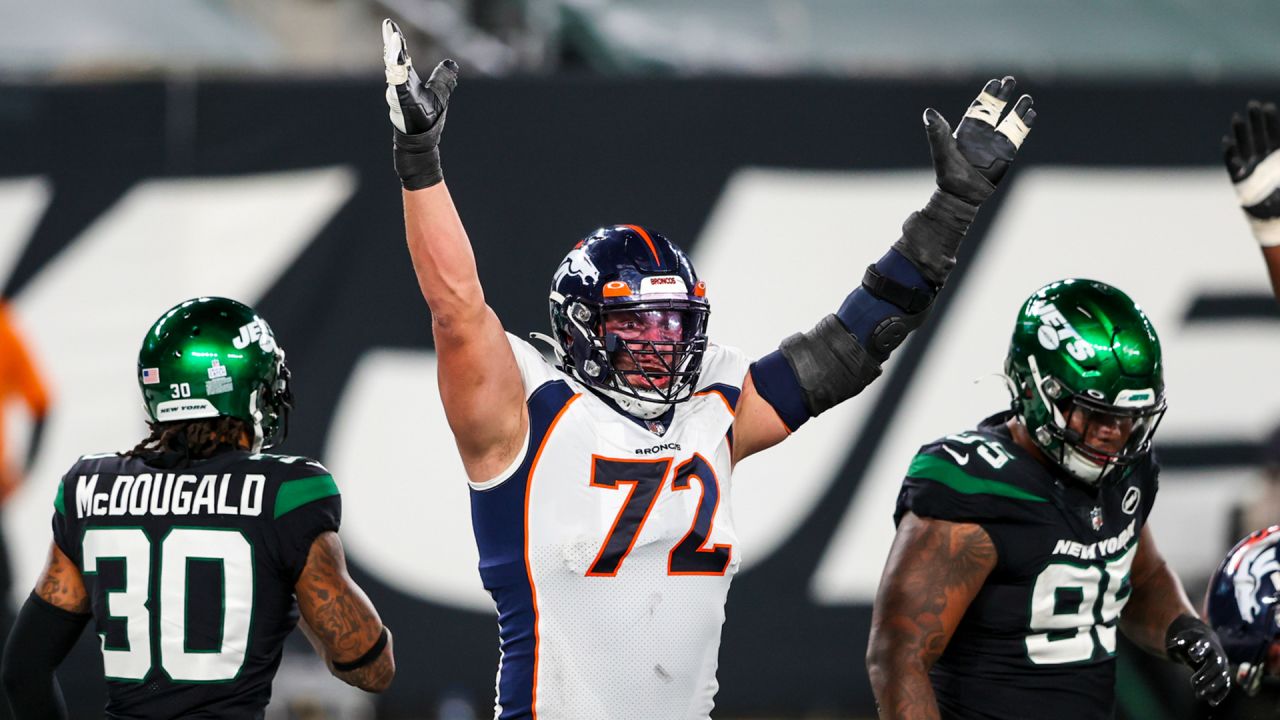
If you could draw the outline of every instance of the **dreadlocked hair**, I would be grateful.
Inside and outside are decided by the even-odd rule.
[[[163,452],[174,452],[193,460],[208,458],[219,452],[241,448],[240,437],[252,436],[246,423],[229,415],[187,421],[161,422],[149,422],[150,435],[133,448],[122,454],[128,457],[137,457]]]

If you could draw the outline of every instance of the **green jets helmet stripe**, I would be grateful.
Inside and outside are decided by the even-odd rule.
[[[340,494],[336,483],[331,475],[323,475],[291,480],[281,483],[275,501],[274,517],[278,518],[297,508],[314,501],[324,498]]]
[[[907,472],[907,477],[932,480],[940,483],[959,493],[969,495],[992,495],[1036,502],[1046,502],[1046,499],[1022,489],[1012,484],[994,480],[975,477],[965,472],[955,465],[938,457],[922,453],[915,456]]]
[[[150,420],[161,423],[227,416],[238,418],[251,428],[253,451],[276,444],[283,437],[291,397],[283,352],[266,322],[250,307],[227,298],[201,297],[185,301],[167,311],[149,328],[138,357],[138,380]]]

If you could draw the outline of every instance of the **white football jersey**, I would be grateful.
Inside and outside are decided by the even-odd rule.
[[[623,414],[550,363],[530,344],[509,335],[524,383],[531,424],[525,448],[509,470],[490,482],[472,484],[472,513],[483,582],[498,607],[501,651],[495,717],[546,720],[706,720],[713,706],[719,643],[729,585],[741,562],[730,505],[733,412],[749,362],[740,351],[711,344],[706,351],[697,389],[691,400],[678,404],[662,434]]]

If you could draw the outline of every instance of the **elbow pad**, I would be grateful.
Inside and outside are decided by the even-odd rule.
[[[827,315],[810,331],[795,334],[782,341],[779,351],[793,372],[802,394],[804,405],[810,417],[816,416],[839,403],[857,394],[880,375],[881,367],[835,315]]]
[[[750,366],[752,381],[757,393],[772,406],[789,431],[794,432],[812,417],[857,394],[880,374],[881,368],[835,315],[827,315],[810,331],[792,335],[782,341],[779,349],[768,354]]]

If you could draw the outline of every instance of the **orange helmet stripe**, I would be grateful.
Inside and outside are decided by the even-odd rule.
[[[636,232],[644,239],[652,253],[656,263],[660,266],[662,263],[655,245],[646,230],[639,226],[635,225],[626,225],[626,227]]]

